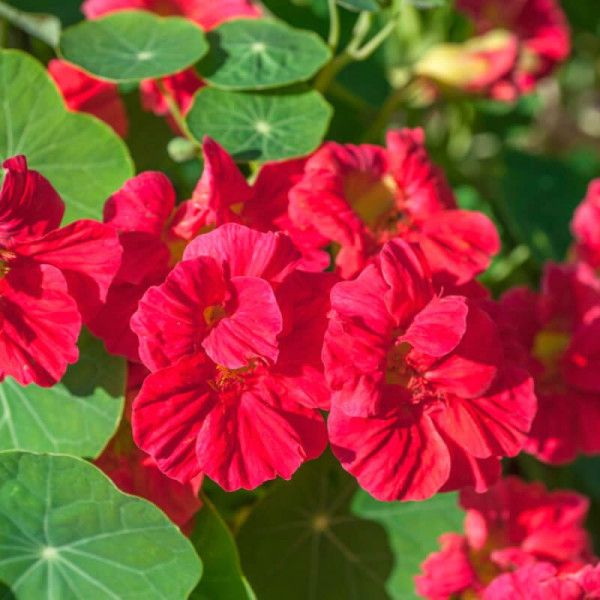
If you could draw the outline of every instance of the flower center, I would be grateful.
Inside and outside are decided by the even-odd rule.
[[[6,276],[10,271],[10,262],[17,257],[15,253],[5,249],[0,249],[0,279]]]
[[[249,365],[236,369],[231,369],[218,364],[216,370],[217,372],[213,380],[209,380],[209,384],[213,390],[220,393],[233,392],[234,394],[243,390],[248,386],[248,382],[260,369],[262,362],[257,358],[250,360]]]
[[[560,331],[543,330],[535,337],[532,351],[532,355],[540,361],[545,368],[544,380],[550,380],[554,379],[560,375],[560,362],[570,342],[570,335]]]
[[[221,319],[227,316],[224,307],[219,304],[215,304],[217,305],[212,305],[206,308],[203,313],[204,319],[208,327],[210,328],[217,324]]]
[[[412,347],[407,343],[395,344],[388,352],[386,363],[386,383],[392,385],[399,385],[405,387],[409,387],[411,380],[415,374],[414,370],[406,363],[406,358]]]
[[[393,228],[399,216],[396,204],[395,194],[398,187],[390,174],[379,177],[375,177],[369,173],[361,171],[357,171],[347,176],[344,183],[344,191],[347,198],[354,210],[367,225],[375,232],[386,231]]]

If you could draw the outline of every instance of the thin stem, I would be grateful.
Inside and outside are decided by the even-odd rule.
[[[335,0],[328,0],[330,24],[328,39],[328,44],[332,51],[335,51],[339,43],[340,31],[340,25],[338,8]]]
[[[372,14],[366,11],[362,11],[359,15],[354,26],[352,38],[345,49],[338,55],[331,60],[321,71],[315,80],[313,86],[318,91],[324,92],[338,73],[354,60],[351,55],[353,52],[357,51],[360,45],[368,33],[372,20]]]
[[[368,42],[359,49],[356,50],[351,53],[352,58],[357,61],[364,60],[370,56],[387,38],[392,33],[395,28],[398,15],[394,15],[394,17]]]
[[[160,92],[164,97],[170,112],[175,122],[183,135],[195,143],[197,143],[189,131],[185,118],[180,109],[175,99],[171,93],[166,87],[162,79],[158,78],[155,81]]]

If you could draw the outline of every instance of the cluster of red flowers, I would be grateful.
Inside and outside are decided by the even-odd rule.
[[[498,483],[485,494],[476,494],[471,491],[462,491],[460,499],[461,507],[466,510],[465,535],[445,534],[440,539],[441,551],[430,555],[422,566],[424,574],[416,578],[417,590],[420,595],[431,600],[469,599],[502,600],[517,598],[532,600],[587,600],[600,598],[600,566],[594,566],[597,560],[591,553],[591,542],[583,526],[589,505],[587,499],[575,493],[566,491],[547,492],[540,483],[528,484],[514,477],[508,477]]]
[[[572,460],[578,452],[600,454],[600,279],[600,182],[593,183],[573,222],[576,261],[547,266],[541,292],[513,288],[496,303],[476,280],[501,248],[495,225],[482,213],[460,210],[442,171],[428,157],[422,129],[390,130],[385,146],[326,144],[308,158],[263,165],[251,186],[228,154],[211,138],[203,143],[204,172],[191,198],[177,205],[175,189],[164,174],[146,171],[129,181],[106,202],[103,223],[81,220],[59,229],[65,206],[51,184],[19,157],[7,159],[0,197],[2,327],[0,331],[0,373],[23,384],[54,385],[77,358],[76,343],[82,324],[105,342],[107,350],[129,360],[128,407],[122,428],[96,463],[123,489],[152,499],[183,527],[198,509],[197,491],[205,474],[227,490],[252,489],[275,477],[289,478],[304,462],[321,455],[328,443],[344,468],[372,495],[383,500],[422,500],[440,491],[463,490],[461,501],[468,513],[465,536],[450,534],[442,538],[442,550],[426,560],[418,591],[429,598],[509,598],[526,585],[532,598],[591,598],[600,585],[582,523],[588,505],[574,493],[547,493],[539,486],[500,477],[500,460],[525,450],[552,464]],[[482,86],[492,97],[511,98],[528,90],[568,52],[568,35],[563,16],[553,0],[486,2],[459,1],[459,8],[474,19],[479,34],[509,26],[514,55],[495,80]],[[95,114],[125,136],[128,121],[115,85],[98,81],[58,60],[48,65],[70,108]],[[86,0],[83,8],[88,19],[122,8],[141,8],[165,14],[183,14],[207,30],[230,17],[260,15],[250,1]],[[202,82],[192,69],[162,81],[185,113]],[[161,116],[169,111],[154,81],[142,84],[143,104]]]

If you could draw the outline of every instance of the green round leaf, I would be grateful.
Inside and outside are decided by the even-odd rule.
[[[356,598],[375,600],[388,600],[384,584],[392,566],[392,557],[383,528],[379,525],[354,516],[349,511],[349,503],[357,484],[328,455],[316,462],[308,463],[296,474],[290,483],[283,483],[266,496],[256,507],[242,526],[238,538],[243,569],[259,600],[304,600],[308,599],[333,600]]]
[[[0,453],[0,578],[19,600],[80,600],[84,599],[171,600],[186,599],[201,574],[201,564],[190,543],[158,508],[144,500],[121,493],[105,475],[91,464],[73,457],[57,455],[43,455],[12,451]]]
[[[326,132],[333,110],[317,91],[306,91],[295,93],[257,93],[227,92],[208,87],[202,89],[196,94],[193,105],[187,116],[187,124],[193,136],[199,141],[206,135],[216,140],[238,161],[270,161],[287,159],[308,154],[319,146]]]
[[[413,502],[379,502],[361,489],[352,500],[352,512],[359,516],[377,522],[383,526],[388,535],[395,559],[394,568],[386,586],[392,600],[416,600],[420,598],[415,591],[414,577],[420,573],[420,565],[430,553],[439,550],[438,537],[447,532],[462,532],[465,513],[458,507],[458,495],[454,493],[439,494],[425,501]]]
[[[125,361],[106,352],[102,342],[83,329],[79,342],[80,357],[77,363],[69,367],[61,382],[51,388],[44,388],[33,385],[22,387],[10,377],[0,384],[0,450],[10,450],[14,449],[38,452],[53,452],[93,458],[99,455],[116,430],[123,408],[126,371]]]
[[[239,557],[236,545],[229,529],[218,513],[215,507],[206,497],[202,495],[203,507],[195,516],[195,528],[191,540],[203,562],[203,575],[201,581],[191,595],[189,600],[249,600],[250,596],[245,583],[241,570]]]
[[[192,65],[204,55],[208,48],[203,31],[189,20],[178,17],[162,18],[145,11],[120,11],[92,21],[86,21],[65,30],[61,36],[59,53],[68,61],[80,67],[95,76],[114,81],[136,81],[148,78],[157,78],[178,72]]]
[[[101,219],[103,205],[106,199],[134,174],[132,162],[125,145],[109,126],[90,116],[67,111],[57,88],[41,64],[26,54],[19,51],[0,51],[0,104],[3,108],[0,112],[0,159],[4,160],[15,155],[24,154],[27,158],[29,167],[38,171],[50,180],[65,202],[66,208],[64,224],[80,218],[92,218]]]
[[[331,52],[321,38],[312,32],[295,29],[282,22],[268,19],[241,19],[224,23],[206,35],[211,49],[197,66],[201,76],[217,87],[236,90],[251,89],[265,89],[307,80],[315,74],[331,57]]]

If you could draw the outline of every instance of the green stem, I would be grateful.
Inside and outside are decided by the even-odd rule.
[[[340,25],[338,8],[335,0],[328,0],[330,24],[328,39],[328,44],[332,51],[335,51],[339,43],[340,31]]]
[[[175,99],[171,93],[166,87],[161,79],[156,79],[155,81],[160,92],[164,97],[170,112],[173,118],[183,135],[195,143],[197,143],[189,131],[185,118],[180,109]]]
[[[8,21],[4,19],[0,19],[0,48],[2,48],[6,47],[8,32]]]
[[[351,54],[357,51],[360,45],[368,33],[372,19],[371,13],[364,11],[359,14],[353,30],[353,36],[348,45],[341,53],[333,58],[321,71],[315,80],[313,86],[317,91],[324,92],[329,86],[339,72],[354,60]]]

